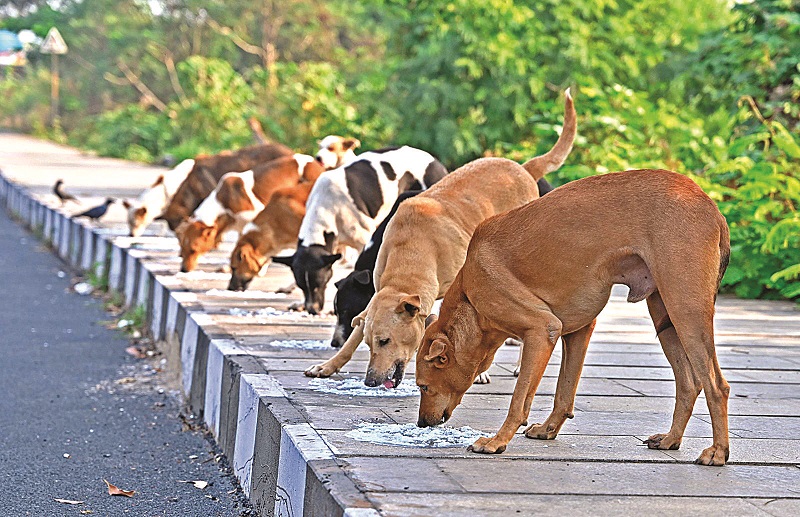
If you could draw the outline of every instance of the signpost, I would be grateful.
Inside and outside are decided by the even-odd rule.
[[[57,28],[52,27],[49,31],[40,49],[43,54],[51,54],[51,126],[55,129],[58,125],[59,85],[58,56],[67,53],[68,48],[63,38]]]

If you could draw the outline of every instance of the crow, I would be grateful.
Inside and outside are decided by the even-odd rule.
[[[104,204],[94,207],[86,211],[81,213],[74,216],[74,218],[83,217],[88,217],[93,220],[97,220],[106,214],[108,208],[111,204],[115,202],[115,198],[107,198]]]
[[[69,194],[62,190],[63,180],[59,179],[56,182],[52,190],[55,195],[61,200],[61,204],[64,205],[68,201],[72,201],[79,204],[79,202],[74,195]]]

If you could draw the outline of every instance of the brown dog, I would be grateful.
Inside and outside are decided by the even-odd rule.
[[[313,366],[304,372],[309,376],[329,376],[346,364],[363,338],[371,350],[365,385],[395,387],[401,382],[405,368],[420,344],[424,330],[424,322],[435,301],[444,295],[463,263],[471,235],[480,222],[491,216],[522,205],[539,197],[537,181],[547,173],[560,167],[570,152],[576,132],[576,117],[572,98],[566,90],[564,130],[551,151],[528,161],[523,165],[503,158],[484,158],[473,161],[448,175],[428,190],[400,204],[394,217],[387,226],[374,271],[375,294],[364,311],[353,319],[354,332],[336,355],[324,363]]]
[[[180,255],[182,259],[181,272],[188,272],[194,269],[200,256],[218,246],[223,234],[230,229],[241,232],[246,224],[254,219],[278,189],[294,186],[301,181],[314,180],[322,173],[322,167],[311,156],[296,154],[294,156],[282,157],[256,167],[252,170],[239,173],[228,173],[222,178],[216,188],[200,205],[191,217],[182,223],[176,230],[180,245]]]
[[[270,143],[248,147],[235,151],[224,151],[216,155],[203,155],[196,157],[194,166],[189,174],[175,192],[160,218],[165,220],[171,230],[175,231],[182,221],[189,217],[200,204],[215,188],[223,175],[230,172],[241,172],[249,170],[259,165],[283,156],[291,156],[294,152],[283,144]]]
[[[296,245],[301,223],[306,211],[306,202],[316,179],[276,191],[265,208],[256,217],[252,223],[254,228],[243,233],[232,252],[230,264],[232,274],[228,290],[244,291],[255,276],[271,261],[272,257],[282,250]]]
[[[428,327],[417,355],[416,379],[422,393],[418,426],[436,425],[447,420],[469,387],[475,374],[488,368],[499,345],[510,335],[521,336],[524,342],[522,365],[506,420],[494,438],[479,438],[469,449],[483,453],[502,453],[520,425],[527,420],[533,397],[558,338],[563,337],[563,353],[553,411],[543,424],[534,424],[524,432],[528,438],[553,439],[572,412],[578,381],[596,316],[607,303],[613,283],[629,286],[628,302],[646,300],[659,339],[676,377],[676,400],[671,430],[651,436],[646,442],[651,449],[677,449],[701,388],[705,392],[712,421],[713,445],[702,452],[697,462],[704,465],[724,465],[729,453],[727,410],[729,387],[720,370],[715,353],[713,320],[715,297],[731,253],[727,223],[712,200],[692,180],[671,171],[641,170],[592,177],[569,183],[540,200],[483,222],[475,232],[463,267],[445,296],[439,319]]]

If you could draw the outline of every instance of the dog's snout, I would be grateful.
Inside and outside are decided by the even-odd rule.
[[[181,272],[184,273],[188,273],[189,271],[189,269],[184,265],[182,265],[180,269]]]
[[[365,379],[364,384],[369,387],[376,387],[382,384],[375,375],[373,371],[368,371],[366,376]]]
[[[417,426],[423,428],[428,427],[430,426],[425,418],[425,417],[420,416],[417,423]]]

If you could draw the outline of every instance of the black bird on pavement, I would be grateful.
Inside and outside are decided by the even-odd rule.
[[[59,179],[56,182],[53,188],[53,193],[61,200],[61,204],[64,205],[67,201],[71,201],[79,203],[75,196],[67,193],[62,189],[63,180]]]
[[[82,217],[88,217],[93,220],[97,220],[106,214],[108,208],[111,204],[115,202],[115,198],[107,198],[104,204],[94,207],[86,211],[81,213],[74,216],[75,218]]]

